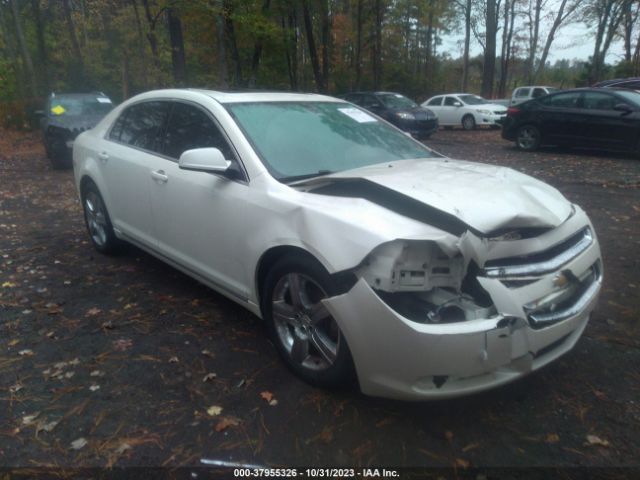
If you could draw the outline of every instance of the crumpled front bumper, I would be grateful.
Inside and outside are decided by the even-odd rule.
[[[599,246],[595,237],[593,244],[578,256],[562,266],[562,271],[570,270],[577,274],[593,268],[598,270],[589,288],[584,290],[556,321],[541,325],[536,323],[528,316],[524,305],[552,292],[558,272],[551,272],[534,282],[515,289],[509,289],[498,279],[486,280],[483,285],[493,298],[499,314],[492,318],[444,324],[417,323],[402,316],[385,303],[362,278],[349,292],[324,300],[325,304],[338,323],[351,349],[362,392],[369,395],[409,400],[448,398],[486,390],[519,378],[551,362],[572,348],[582,333],[596,304],[602,282]]]

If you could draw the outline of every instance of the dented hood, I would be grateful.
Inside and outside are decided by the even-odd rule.
[[[366,184],[373,186],[364,197],[399,213],[408,211],[399,204],[409,202],[418,203],[428,207],[434,217],[443,214],[452,222],[461,222],[480,233],[487,234],[511,228],[554,228],[568,218],[572,210],[571,204],[554,188],[542,182],[508,168],[444,158],[435,159],[405,160],[371,166],[314,178],[297,184],[309,186],[318,185],[317,193],[323,193],[323,188],[331,195],[358,196],[359,185]],[[325,187],[341,183],[345,186],[341,191],[329,192]],[[429,224],[429,212],[425,211],[421,216]],[[391,192],[391,197],[385,196],[385,191]],[[394,205],[399,205],[397,211]]]

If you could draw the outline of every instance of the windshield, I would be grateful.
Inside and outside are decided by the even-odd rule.
[[[389,125],[380,121],[363,110],[345,103],[323,102],[265,102],[261,103],[235,103],[224,105],[235,119],[273,176],[280,181],[291,181],[301,178],[342,171],[397,160],[433,157],[437,155],[425,147]]]
[[[623,91],[622,90],[615,92],[619,95],[632,103],[636,106],[640,106],[640,93],[635,91],[630,90],[628,91]]]
[[[546,89],[549,94],[555,92],[560,90],[558,88],[550,87],[546,87]]]
[[[389,94],[377,94],[376,97],[381,100],[385,107],[393,109],[411,109],[419,107],[415,102],[404,96],[399,94],[387,93]]]
[[[51,99],[50,106],[50,112],[55,115],[105,115],[113,108],[113,104],[109,98],[102,96],[88,96],[77,97],[57,96]]]
[[[468,105],[478,105],[487,104],[488,102],[487,100],[477,95],[466,94],[464,95],[459,95],[459,99],[464,103]]]

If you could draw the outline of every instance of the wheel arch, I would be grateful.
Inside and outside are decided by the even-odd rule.
[[[262,309],[262,295],[268,273],[279,260],[287,256],[298,256],[309,259],[316,263],[329,272],[331,271],[328,265],[324,264],[322,260],[307,250],[301,247],[293,245],[278,245],[270,248],[262,254],[257,263],[254,281],[256,297],[258,306]],[[330,274],[331,278],[335,281],[339,292],[343,293],[349,290],[356,282],[356,277],[350,270]]]

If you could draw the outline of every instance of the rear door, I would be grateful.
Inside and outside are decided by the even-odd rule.
[[[127,108],[116,121],[106,137],[104,148],[98,148],[99,167],[107,186],[108,206],[114,227],[124,233],[131,239],[155,248],[156,242],[149,193],[151,179],[150,172],[154,169],[165,123],[167,118],[169,103],[164,101],[148,101],[135,104]]]
[[[429,109],[434,112],[434,113],[438,119],[440,125],[444,125],[444,121],[442,117],[442,107],[443,97],[435,97],[431,99],[422,106]]]
[[[247,284],[237,246],[252,230],[244,215],[251,192],[248,186],[247,179],[235,152],[223,131],[208,111],[195,104],[174,101],[162,146],[163,159],[156,170],[157,175],[151,186],[152,207],[160,252],[181,265],[191,272],[212,282],[220,289],[242,299],[247,298]],[[187,150],[207,147],[218,148],[232,164],[228,177],[211,173],[179,169],[178,162],[180,155]]]

